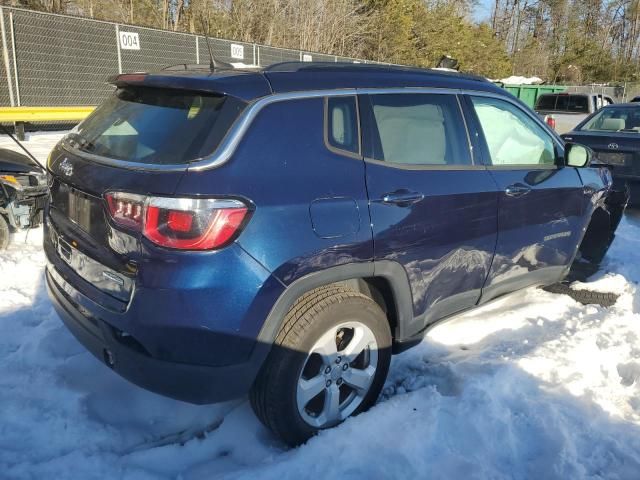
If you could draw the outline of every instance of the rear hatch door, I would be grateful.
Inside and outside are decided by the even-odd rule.
[[[191,163],[213,154],[233,123],[246,106],[246,102],[233,96],[208,92],[120,83],[114,96],[98,108],[56,146],[49,157],[50,195],[48,214],[49,255],[63,261],[83,278],[101,290],[125,302],[130,297],[137,264],[143,260],[140,233],[115,226],[109,214],[104,194],[115,191],[139,195],[172,196],[179,182]]]

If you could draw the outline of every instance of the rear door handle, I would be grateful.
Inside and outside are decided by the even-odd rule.
[[[506,195],[512,197],[521,197],[527,194],[531,191],[531,188],[525,185],[520,183],[516,183],[507,187],[505,190]]]
[[[386,204],[390,204],[405,207],[419,202],[424,199],[424,194],[417,192],[413,192],[406,190],[397,190],[397,191],[389,193],[383,195],[382,202]]]

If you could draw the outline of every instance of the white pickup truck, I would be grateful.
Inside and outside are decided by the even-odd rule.
[[[571,93],[564,92],[560,93],[553,93],[540,95],[537,99],[535,105],[535,111],[543,118],[545,122],[556,130],[560,134],[571,131],[574,127],[592,113],[597,111],[604,106],[615,103],[612,98],[605,95],[593,93]]]

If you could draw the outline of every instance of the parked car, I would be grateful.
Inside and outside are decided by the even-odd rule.
[[[46,170],[27,156],[8,149],[0,148],[0,251],[5,249],[9,243],[11,234],[17,231],[37,227],[42,223],[42,213],[47,194]]]
[[[590,114],[595,112],[604,106],[615,103],[611,97],[600,94],[583,94],[562,92],[558,93],[542,94],[536,101],[535,106],[535,110],[545,121],[550,126],[560,133],[568,132]]]
[[[572,130],[562,136],[565,141],[575,142],[588,146],[594,151],[593,162],[598,165],[605,165],[611,170],[614,181],[614,188],[618,190],[628,188],[630,192],[630,204],[640,204],[640,104],[636,103],[609,105],[596,113],[591,115]]]
[[[611,178],[599,168],[587,168],[589,149],[562,141],[529,108],[502,89],[476,76],[387,66],[288,62],[254,72],[194,70],[122,75],[113,79],[116,93],[53,149],[47,166],[52,177],[50,201],[45,218],[46,281],[53,304],[69,329],[95,356],[128,380],[161,394],[192,403],[218,402],[250,393],[251,405],[262,422],[289,445],[300,444],[319,430],[333,426],[373,405],[384,383],[392,354],[414,346],[435,323],[521,288],[556,283],[567,274],[577,253],[587,259],[591,219],[609,218],[606,200]]]
[[[629,102],[631,103],[640,102],[640,96],[636,96],[632,98]]]

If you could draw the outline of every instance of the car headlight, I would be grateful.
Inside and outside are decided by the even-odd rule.
[[[0,183],[4,184],[17,190],[22,190],[23,186],[22,185],[15,176],[11,175],[0,175]]]
[[[38,186],[44,186],[48,184],[48,180],[46,172],[41,174],[35,174],[34,177],[36,178]]]

